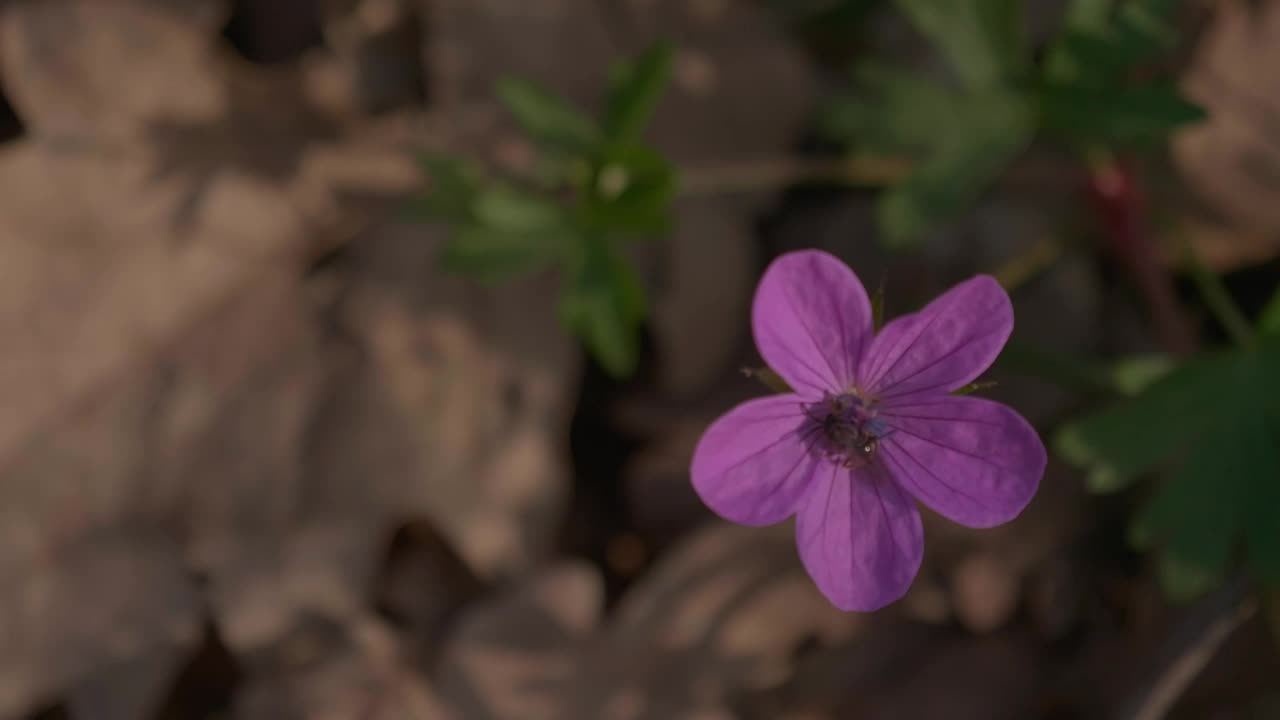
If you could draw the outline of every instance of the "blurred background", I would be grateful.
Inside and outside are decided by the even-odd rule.
[[[1280,390],[1280,59],[1280,2],[1260,0],[11,0],[0,4],[0,468],[0,718],[31,720],[949,718],[1280,718]],[[1041,430],[1052,457],[1036,500],[1014,523],[972,531],[925,512],[925,564],[906,598],[876,614],[845,614],[829,606],[798,565],[790,526],[734,528],[707,512],[687,482],[690,452],[706,425],[736,403],[770,391],[741,369],[760,366],[748,329],[751,294],[765,264],[781,252],[816,246],[846,259],[894,317],[976,272],[994,273],[1015,300],[1016,334],[980,392],[1015,407]]]

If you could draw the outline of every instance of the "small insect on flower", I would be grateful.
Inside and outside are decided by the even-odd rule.
[[[903,596],[918,571],[923,553],[922,525],[915,499],[954,521],[972,527],[991,527],[1016,517],[1035,494],[1046,463],[1046,451],[1036,431],[1012,409],[987,399],[951,394],[974,380],[992,364],[1011,333],[1014,319],[1008,295],[990,276],[979,276],[957,285],[918,312],[897,318],[875,334],[868,295],[853,271],[830,254],[804,250],[779,257],[767,269],[757,289],[752,312],[753,334],[762,357],[793,391],[748,401],[729,411],[706,430],[694,452],[690,478],[701,499],[718,515],[744,525],[768,525],[796,515],[796,541],[804,566],[826,598],[844,610],[875,610]]]

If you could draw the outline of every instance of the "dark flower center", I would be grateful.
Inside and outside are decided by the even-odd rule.
[[[804,411],[809,423],[804,436],[813,438],[810,443],[814,451],[847,468],[862,467],[872,460],[878,447],[879,440],[888,434],[888,429],[883,422],[875,417],[875,403],[850,392],[836,395],[828,394],[822,400],[805,406]]]

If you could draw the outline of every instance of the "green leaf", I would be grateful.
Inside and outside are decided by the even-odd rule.
[[[1153,384],[1137,397],[1067,425],[1058,432],[1055,439],[1056,450],[1070,462],[1089,466],[1088,485],[1093,492],[1110,492],[1128,488],[1139,474],[1162,462],[1173,458],[1186,447],[1186,439],[1203,431],[1214,419],[1206,410],[1219,402],[1220,382],[1231,366],[1234,358],[1227,356],[1212,356],[1191,361]]]
[[[1100,88],[1060,85],[1049,85],[1042,88],[1039,95],[1043,123],[1046,128],[1079,141],[1123,145],[1148,144],[1165,141],[1171,132],[1185,125],[1198,122],[1206,116],[1203,109],[1183,98],[1173,83],[1154,83],[1135,87],[1110,87]]]
[[[1165,376],[1175,368],[1177,363],[1173,357],[1166,354],[1133,355],[1116,362],[1111,369],[1111,377],[1115,388],[1125,395],[1130,396],[1137,395],[1154,382]]]
[[[1022,25],[1024,0],[897,0],[897,4],[920,32],[934,44],[951,65],[964,84],[973,89],[988,89],[1000,87],[1025,69],[1029,56],[1026,33]]]
[[[471,163],[460,159],[428,154],[424,154],[418,160],[428,176],[429,184],[426,194],[413,200],[406,209],[413,215],[459,221],[469,217],[471,203],[483,180],[483,173]]]
[[[1233,444],[1235,428],[1221,423],[1190,440],[1190,457],[1159,488],[1131,525],[1130,538],[1137,547],[1148,548],[1158,542],[1182,563],[1220,572],[1229,560],[1237,532],[1241,526],[1241,505],[1243,484],[1220,482],[1224,474],[1248,473],[1239,457],[1226,458],[1221,456],[1221,448]]]
[[[1071,31],[1096,33],[1105,31],[1110,16],[1113,0],[1074,0],[1068,5],[1064,19],[1064,27]]]
[[[1259,332],[1262,334],[1280,334],[1280,288],[1279,286],[1264,308],[1259,318],[1258,325]]]
[[[564,290],[560,308],[561,321],[578,334],[588,349],[606,371],[617,377],[627,377],[634,372],[638,361],[640,324],[646,313],[642,285],[631,267],[607,244],[598,238],[583,237],[576,252],[569,284]]]
[[[605,137],[612,142],[625,144],[635,142],[648,122],[662,94],[670,74],[671,58],[671,48],[664,43],[655,46],[633,61],[616,65],[611,75],[611,81],[606,101],[603,125]]]
[[[794,391],[785,380],[773,370],[768,367],[762,367],[758,368],[743,368],[742,371],[747,377],[754,378],[759,381],[774,393],[790,393]]]
[[[888,67],[871,65],[858,68],[853,78],[857,93],[838,98],[827,107],[821,120],[822,130],[831,138],[882,151],[919,151],[936,145],[940,135],[947,135],[947,127],[939,127],[938,118],[950,117],[957,107],[965,104],[966,96],[955,89],[946,87],[919,73]]]
[[[1129,537],[1136,546],[1160,551],[1160,575],[1171,595],[1189,597],[1215,584],[1243,558],[1254,578],[1264,583],[1280,583],[1280,371],[1280,336],[1264,336],[1256,346],[1194,359],[1148,386],[1131,400],[1065,427],[1057,439],[1058,451],[1071,460],[1091,467],[1090,483],[1095,490],[1113,490],[1126,486],[1136,474],[1159,465],[1171,466],[1171,474],[1157,486],[1132,523]]]
[[[588,205],[589,221],[595,227],[613,234],[648,236],[657,236],[667,233],[671,226],[671,204],[674,198],[676,187],[675,171],[667,160],[657,152],[643,146],[615,146],[608,149],[602,159],[596,179],[592,200]]]
[[[440,261],[445,270],[466,274],[483,281],[498,281],[517,273],[526,272],[545,266],[560,257],[564,243],[564,237],[550,234],[540,235],[510,233],[492,228],[472,225],[458,228],[441,250]]]
[[[519,78],[509,77],[499,80],[497,87],[498,98],[519,124],[530,136],[553,147],[578,152],[586,152],[597,145],[600,139],[600,131],[595,122],[563,100],[530,81]]]
[[[1238,442],[1241,446],[1241,456],[1249,467],[1245,479],[1247,500],[1244,505],[1243,519],[1248,550],[1247,556],[1252,574],[1261,582],[1280,587],[1280,449],[1276,448],[1280,440],[1280,415],[1260,413],[1245,421],[1249,425],[1241,432]],[[1270,388],[1270,392],[1280,392],[1278,381]]]
[[[881,198],[878,214],[880,225],[886,244],[899,248],[907,247],[940,221],[960,211],[972,203],[1029,143],[1034,131],[1033,118],[1022,98],[1011,95],[998,95],[970,98],[966,107],[951,109],[949,130],[938,138],[939,145],[927,156],[920,159],[919,164],[906,181],[886,192]]]
[[[1063,31],[1049,49],[1046,65],[1046,77],[1057,83],[1080,85],[1119,87],[1132,84],[1132,72],[1139,65],[1172,48],[1178,37],[1173,21],[1181,0],[1126,0],[1115,4],[1108,0],[1085,0],[1075,3],[1069,11]]]
[[[564,209],[551,199],[523,191],[507,185],[490,185],[476,194],[471,205],[472,215],[478,223],[494,230],[509,233],[529,233],[543,231],[566,223]]]
[[[1183,603],[1190,601],[1216,587],[1222,580],[1223,576],[1220,569],[1202,567],[1186,561],[1174,554],[1164,553],[1159,558],[1157,569],[1159,582],[1167,595],[1176,602]]]

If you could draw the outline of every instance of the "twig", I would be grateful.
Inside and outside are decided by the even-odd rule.
[[[1256,598],[1247,593],[1247,584],[1242,578],[1238,578],[1202,601],[1197,607],[1188,613],[1181,631],[1171,639],[1166,658],[1148,689],[1130,705],[1131,711],[1119,716],[1131,720],[1159,720],[1165,717],[1234,631],[1250,619],[1259,608]]]
[[[1127,267],[1150,313],[1162,346],[1172,354],[1187,355],[1197,349],[1198,339],[1178,302],[1172,278],[1159,257],[1156,241],[1152,235],[1147,216],[1146,200],[1137,179],[1126,166],[1109,152],[1097,150],[1086,154],[1085,161],[1090,168],[1089,187],[1095,202],[1095,208],[1109,245]]]
[[[1251,347],[1254,343],[1254,333],[1251,325],[1229,294],[1220,277],[1204,264],[1194,250],[1189,241],[1185,245],[1185,253],[1191,276],[1203,301],[1238,346],[1244,348]]]
[[[784,157],[707,167],[682,168],[680,193],[685,196],[696,196],[775,191],[794,185],[812,184],[832,186],[878,188],[896,184],[907,178],[913,169],[911,160],[903,157],[876,155],[827,158]],[[1000,180],[1001,184],[1033,186],[1039,188],[1063,188],[1070,185],[1072,175],[1059,164],[1025,161],[1008,168]]]
[[[1002,287],[1011,292],[1049,268],[1062,255],[1063,246],[1060,240],[1052,236],[1045,236],[1022,252],[1008,260],[991,272]]]
[[[792,185],[815,184],[857,187],[881,187],[901,181],[910,173],[911,165],[909,161],[899,158],[859,158],[813,159],[793,157],[784,157],[750,163],[732,164],[717,167],[691,168],[684,170],[681,175],[680,194],[687,196],[698,196],[779,190]]]

